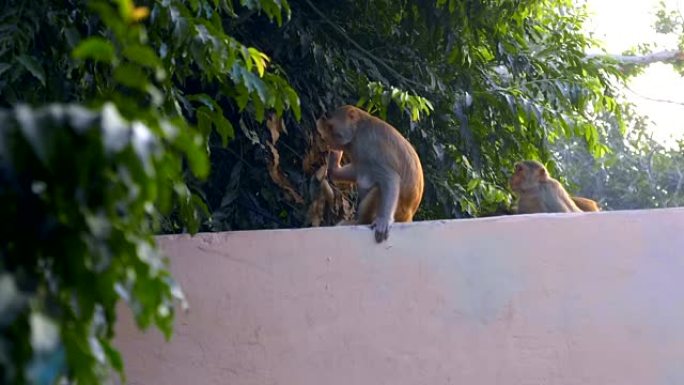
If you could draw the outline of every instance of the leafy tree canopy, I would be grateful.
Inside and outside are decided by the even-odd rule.
[[[324,147],[318,142],[313,119],[327,109],[344,103],[358,104],[388,120],[410,139],[420,154],[426,174],[426,191],[418,219],[450,218],[486,214],[508,206],[510,199],[505,180],[514,162],[522,158],[538,158],[555,167],[548,145],[560,138],[580,137],[591,153],[600,156],[608,151],[602,141],[608,126],[599,119],[605,112],[622,121],[613,86],[622,76],[615,66],[583,54],[591,43],[580,31],[586,16],[583,9],[574,7],[571,1],[499,1],[407,2],[385,1],[360,2],[306,1],[290,2],[293,17],[281,27],[265,24],[258,18],[246,18],[232,28],[234,36],[265,51],[301,97],[303,119],[300,124],[288,114],[281,124],[272,124],[267,131],[259,121],[258,114],[230,114],[229,119],[239,125],[241,133],[226,148],[217,143],[212,149],[212,164],[216,165],[206,184],[197,185],[214,216],[207,223],[208,230],[297,227],[311,223],[331,223],[351,212],[346,190],[336,192],[334,203],[325,205],[319,185]]]

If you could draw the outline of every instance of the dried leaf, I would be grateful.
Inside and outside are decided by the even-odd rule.
[[[279,153],[273,144],[267,142],[267,145],[271,151],[272,155],[272,160],[268,166],[268,171],[271,178],[278,186],[285,190],[287,196],[288,196],[297,203],[301,204],[305,202],[303,199],[295,190],[289,181],[282,173],[280,169],[279,160]]]
[[[302,162],[302,168],[305,173],[310,174],[314,172],[319,164],[325,164],[326,161],[327,147],[319,135],[315,135],[309,134],[308,140],[309,144],[307,153],[306,153]]]
[[[266,119],[266,124],[271,134],[272,139],[272,143],[275,145],[279,139],[281,131],[284,131],[284,121],[275,114],[271,114],[267,120]]]
[[[311,226],[316,227],[320,226],[323,221],[325,205],[325,199],[320,194],[317,199],[313,201],[309,207],[307,214],[307,222],[311,224]]]
[[[333,205],[334,201],[334,192],[327,179],[322,179],[320,183],[321,190],[321,194],[324,198],[327,204],[331,206]]]
[[[342,217],[345,219],[349,219],[354,217],[354,215],[355,211],[354,206],[350,200],[345,196],[344,195],[340,195],[341,201],[341,205],[337,206],[342,208]]]
[[[315,166],[318,160],[318,154],[310,149],[306,154],[303,159],[302,164],[302,170],[307,174],[311,174],[315,168]]]
[[[331,185],[327,178],[327,159],[328,147],[323,140],[320,135],[315,132],[309,134],[308,138],[309,146],[302,162],[303,171],[308,174],[313,174],[309,184],[309,196],[314,200],[309,208],[307,216],[310,223],[315,226],[323,222],[326,212],[333,214],[334,218],[327,218],[338,221],[340,217],[346,220],[353,218],[355,213],[354,205],[348,198],[353,190],[353,185],[346,183]],[[342,155],[345,162],[350,161],[346,153]],[[321,126],[318,122],[316,126]],[[327,211],[325,206],[329,207]]]
[[[327,173],[327,166],[325,165],[323,165],[316,171],[314,175],[315,177],[318,181],[322,181],[325,180]]]

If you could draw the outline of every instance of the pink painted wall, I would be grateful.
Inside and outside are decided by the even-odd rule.
[[[608,385],[684,384],[684,209],[591,214],[537,215],[418,223],[394,226],[387,244],[376,245],[368,228],[322,228],[294,230],[233,232],[159,238],[171,258],[173,273],[183,285],[191,305],[190,313],[178,315],[175,337],[167,345],[156,331],[141,336],[134,328],[127,311],[121,314],[118,339],[128,368],[129,385],[352,385],[407,384]]]

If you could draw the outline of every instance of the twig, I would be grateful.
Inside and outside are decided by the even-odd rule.
[[[649,100],[656,102],[673,104],[677,105],[684,106],[684,102],[681,102],[672,100],[657,98],[646,96],[635,91],[631,88],[625,84],[625,88],[635,95],[641,98]]]

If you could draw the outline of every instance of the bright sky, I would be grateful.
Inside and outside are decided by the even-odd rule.
[[[676,49],[676,37],[668,37],[655,33],[654,27],[656,6],[662,0],[586,0],[593,15],[588,26],[596,38],[604,42],[604,47],[608,53],[619,54],[627,49],[635,47],[640,43],[657,43],[656,52],[665,49]],[[664,144],[672,144],[672,137],[679,138],[684,137],[684,79],[665,64],[651,64],[643,74],[632,80],[626,93],[631,102],[637,105],[639,112],[649,116],[653,122],[653,137]],[[670,10],[678,9],[684,14],[684,0],[664,0]],[[661,99],[675,101],[683,104],[676,104],[654,101],[650,99]]]

